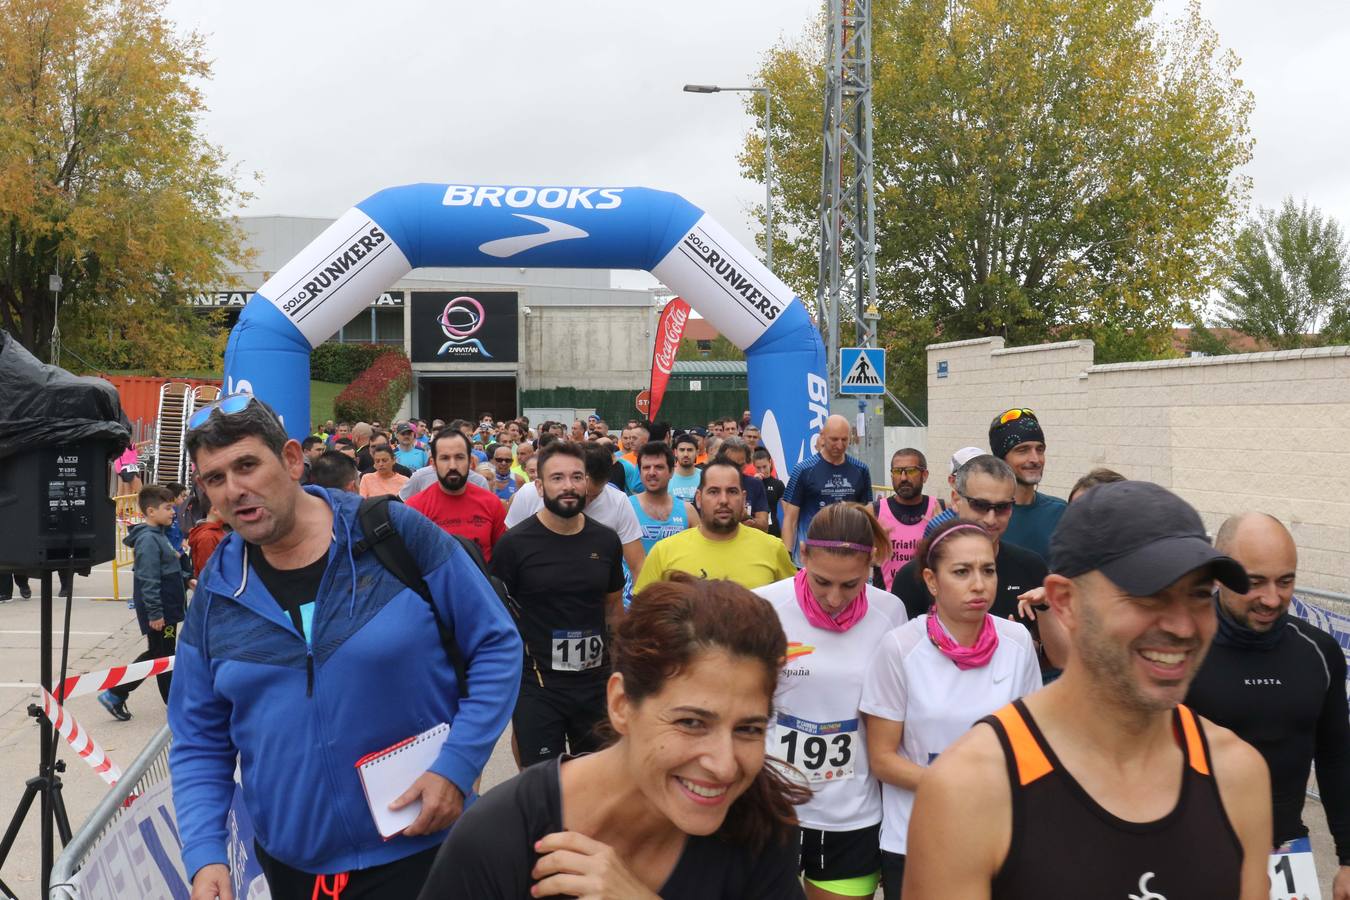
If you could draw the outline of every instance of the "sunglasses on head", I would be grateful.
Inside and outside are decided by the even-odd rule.
[[[1035,420],[1037,415],[1032,410],[1024,408],[1014,408],[1006,411],[998,418],[998,425],[1004,425],[1024,417]]]
[[[1008,514],[1013,510],[1014,501],[993,502],[978,498],[974,498],[961,494],[963,498],[975,514],[984,515],[992,511],[998,516]]]
[[[240,413],[247,409],[257,398],[251,393],[241,392],[224,396],[194,412],[188,420],[188,430],[195,429],[205,424],[213,412],[218,410],[221,414],[226,416]],[[260,408],[267,409],[259,403]]]

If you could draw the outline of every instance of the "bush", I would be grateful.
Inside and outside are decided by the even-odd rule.
[[[409,361],[401,351],[385,347],[382,352],[367,369],[359,373],[334,400],[334,414],[337,419],[353,422],[363,421],[390,424],[412,384],[412,369]]]
[[[381,355],[398,349],[387,344],[326,342],[313,349],[310,359],[311,367],[311,379],[349,385],[363,372],[372,366]]]

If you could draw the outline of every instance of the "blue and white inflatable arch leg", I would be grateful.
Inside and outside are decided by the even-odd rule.
[[[400,278],[416,267],[497,267],[616,268],[649,270],[747,354],[751,411],[779,471],[785,473],[811,452],[828,412],[824,351],[818,332],[800,299],[706,213],[675,194],[637,187],[554,187],[417,184],[385,189],[351,208],[263,285],[246,306],[229,339],[225,357],[226,391],[250,390],[277,408],[293,437],[302,438],[309,424],[309,352]]]

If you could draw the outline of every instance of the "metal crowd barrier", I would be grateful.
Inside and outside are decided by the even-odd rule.
[[[123,599],[120,595],[119,572],[123,569],[132,568],[134,561],[133,549],[125,545],[123,541],[131,525],[143,521],[136,493],[115,496],[115,555],[111,565],[113,579],[113,600],[118,601]]]
[[[155,735],[125,771],[121,779],[106,794],[55,861],[51,875],[51,886],[48,900],[79,900],[79,896],[70,883],[101,839],[114,827],[129,808],[125,804],[128,798],[169,777],[168,752],[172,734],[166,723]]]

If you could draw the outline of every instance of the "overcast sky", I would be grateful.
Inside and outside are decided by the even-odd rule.
[[[167,13],[182,26],[203,33],[215,75],[205,87],[207,136],[226,151],[255,197],[241,212],[334,217],[379,188],[416,181],[478,183],[647,186],[675,191],[708,211],[747,245],[752,245],[747,208],[762,199],[762,185],[741,179],[735,157],[751,124],[738,94],[683,94],[687,81],[744,86],[767,48],[798,35],[820,7],[819,0],[686,0],[679,4],[609,0],[498,0],[480,3],[324,0],[170,0]],[[1344,65],[1350,57],[1350,3],[1340,0],[1202,0],[1202,10],[1242,61],[1241,75],[1255,95],[1253,203],[1275,205],[1289,194],[1308,200],[1350,226],[1350,121]],[[1173,15],[1185,7],[1183,0],[1160,0],[1159,12]]]

